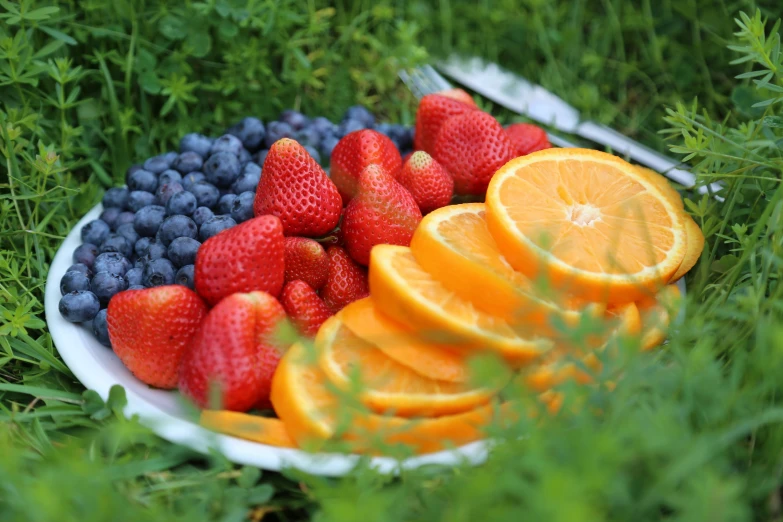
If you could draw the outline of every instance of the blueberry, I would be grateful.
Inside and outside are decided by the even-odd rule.
[[[178,153],[174,151],[170,151],[161,155],[169,164],[171,166],[178,156]]]
[[[88,278],[92,276],[92,272],[88,266],[82,263],[75,263],[68,268],[66,272],[78,272],[83,274],[87,276]]]
[[[230,216],[218,215],[207,221],[200,227],[199,238],[203,244],[203,242],[226,229],[230,228],[236,225],[236,223]]]
[[[230,214],[232,219],[238,223],[241,223],[254,217],[254,208],[253,210],[255,196],[254,192],[247,191],[240,194],[233,202]]]
[[[266,150],[277,141],[283,138],[294,138],[295,130],[288,123],[282,122],[278,122],[272,121],[267,126],[267,131],[264,143]]]
[[[400,149],[409,149],[412,145],[412,135],[408,131],[408,130],[405,126],[398,124],[392,124],[389,132],[388,136],[399,145]]]
[[[198,182],[204,181],[206,178],[202,172],[191,172],[183,177],[182,184],[185,190],[190,190],[193,185]]]
[[[111,207],[126,208],[129,194],[129,189],[122,187],[112,187],[107,190],[103,196],[102,203],[104,207]]]
[[[189,264],[182,267],[177,271],[175,278],[175,283],[181,285],[185,286],[191,289],[194,289],[194,272],[195,268],[193,264]]]
[[[128,181],[128,186],[129,190],[134,191],[136,190],[154,193],[157,188],[158,182],[157,176],[151,172],[146,170],[138,170],[129,176]]]
[[[344,120],[350,120],[348,119],[356,120],[362,124],[366,128],[372,128],[375,123],[375,117],[368,109],[359,105],[349,107],[344,116]]]
[[[100,247],[100,253],[113,252],[121,253],[123,257],[130,258],[133,252],[133,244],[123,236],[115,233],[108,235]]]
[[[145,256],[140,256],[142,257],[137,257],[134,262],[132,268],[139,268],[143,269],[147,262],[148,262],[148,258]]]
[[[255,154],[253,158],[254,162],[255,163],[260,166],[263,167],[264,161],[266,158],[268,154],[268,149],[264,149]]]
[[[90,289],[90,277],[84,273],[76,271],[67,271],[60,280],[60,289],[62,295],[75,291],[82,291]]]
[[[210,155],[214,155],[221,152],[229,153],[238,156],[243,145],[239,138],[230,134],[225,134],[214,141],[209,152]]]
[[[176,182],[181,182],[182,176],[178,171],[169,169],[160,174],[158,178],[158,189],[164,185],[169,184]]]
[[[329,120],[324,117],[320,116],[313,119],[310,123],[310,127],[315,128],[322,137],[327,135],[334,134],[336,126]]]
[[[305,149],[314,160],[319,163],[321,162],[321,157],[317,149],[312,146],[308,145],[304,147]]]
[[[155,236],[159,228],[165,217],[166,212],[164,207],[156,205],[149,205],[137,211],[134,223],[135,231],[141,236]]]
[[[156,240],[151,242],[145,254],[146,261],[163,258],[165,258],[167,254],[167,247],[161,242]]]
[[[131,268],[125,275],[125,278],[129,285],[141,285],[142,280],[143,269],[138,267]]]
[[[97,340],[103,345],[107,347],[111,347],[108,330],[107,317],[107,310],[105,309],[99,311],[92,321],[92,331]]]
[[[118,218],[121,213],[121,209],[116,207],[110,207],[104,209],[98,218],[103,221],[113,230],[116,228]]]
[[[161,225],[159,231],[160,240],[165,246],[169,246],[174,239],[182,237],[196,238],[198,233],[198,228],[192,219],[183,215],[173,215],[165,219]]]
[[[259,183],[261,175],[261,170],[256,166],[258,172],[249,172],[247,170],[234,183],[231,188],[235,194],[240,194],[244,192],[255,192]],[[249,163],[248,166],[256,164],[253,163]]]
[[[378,132],[388,137],[390,137],[391,124],[383,122],[382,123],[378,123],[374,125],[373,129]]]
[[[115,274],[105,271],[101,272],[97,272],[93,278],[91,284],[91,290],[98,298],[102,307],[107,306],[111,298],[118,293],[128,288],[128,283],[123,275]]]
[[[238,138],[246,149],[253,151],[257,150],[261,145],[266,133],[265,127],[259,119],[251,117],[246,117],[238,123],[229,128],[226,132]]]
[[[182,137],[179,148],[180,154],[193,151],[203,157],[208,157],[213,141],[212,139],[203,135],[196,133],[190,133]]]
[[[115,222],[115,230],[122,226],[126,224],[132,224],[135,219],[135,212],[125,211],[119,214]]]
[[[168,248],[168,257],[176,268],[186,265],[195,263],[196,255],[201,243],[194,239],[186,237],[178,237],[172,241]]]
[[[302,129],[310,122],[306,116],[299,112],[291,109],[287,109],[282,112],[278,120],[287,124],[295,131]]]
[[[296,133],[295,138],[302,146],[319,146],[321,139],[321,135],[316,128],[309,126],[300,130]]]
[[[135,230],[134,225],[131,221],[131,223],[126,223],[122,225],[117,228],[116,234],[122,236],[127,240],[130,245],[135,245],[139,239],[139,234]]]
[[[203,224],[214,216],[212,210],[207,207],[199,207],[193,212],[192,218],[197,226],[201,227]]]
[[[83,264],[89,268],[93,267],[95,259],[99,254],[99,249],[95,244],[89,243],[84,243],[75,249],[72,258],[73,262],[79,264]]]
[[[172,167],[182,174],[184,175],[195,171],[199,171],[203,164],[203,159],[201,155],[193,151],[188,151],[180,154],[173,164]]]
[[[166,154],[162,154],[148,159],[144,163],[143,168],[148,171],[154,174],[159,174],[170,168],[172,160],[174,159]]]
[[[201,181],[194,184],[189,190],[196,198],[198,207],[203,207],[212,208],[218,203],[220,196],[219,189],[210,183],[205,181]]]
[[[190,216],[197,209],[197,201],[195,196],[191,192],[184,191],[173,194],[166,204],[166,210],[168,215],[182,214]]]
[[[175,194],[184,191],[184,188],[180,182],[174,181],[174,182],[165,184],[159,187],[156,194],[157,202],[160,205],[165,206],[170,198]]]
[[[96,219],[85,224],[82,228],[80,233],[82,242],[85,243],[91,243],[96,245],[100,245],[110,233],[110,226],[100,219]]]
[[[143,168],[141,164],[135,164],[133,165],[127,169],[125,177],[126,183],[126,184],[129,183],[129,180],[132,174],[139,170]]]
[[[146,255],[150,245],[153,241],[153,239],[149,237],[140,237],[136,242],[134,246],[134,251],[136,256],[140,257]]]
[[[73,323],[78,323],[92,320],[100,310],[100,303],[98,297],[90,291],[83,290],[69,293],[65,295],[60,299],[59,306],[59,310],[64,319]]]
[[[207,180],[218,187],[229,187],[238,177],[241,171],[241,164],[236,155],[228,152],[217,152],[209,157],[204,165],[203,170]]]
[[[323,155],[327,157],[331,157],[331,153],[337,144],[339,140],[336,136],[329,136],[324,139],[321,143],[321,147],[320,148]]]
[[[126,290],[142,290],[146,289],[146,287],[142,285],[129,285],[128,289]]]
[[[217,212],[220,214],[230,214],[233,207],[234,202],[238,196],[229,193],[222,196],[219,201],[217,207]]]
[[[95,274],[105,271],[117,275],[125,275],[132,265],[129,260],[117,252],[108,252],[99,254],[96,258],[92,269]]]
[[[142,208],[153,204],[155,200],[155,196],[151,192],[143,191],[132,191],[129,196],[128,203],[128,207],[134,212],[138,212]]]
[[[238,156],[238,159],[241,167],[244,168],[245,165],[252,160],[252,155],[244,148],[242,148]]]
[[[153,287],[174,284],[175,270],[173,264],[167,259],[162,258],[149,261],[144,268],[142,281],[145,287]]]
[[[339,137],[343,137],[352,132],[358,131],[367,128],[364,124],[357,120],[351,119],[346,119],[339,124],[337,128],[336,135]]]

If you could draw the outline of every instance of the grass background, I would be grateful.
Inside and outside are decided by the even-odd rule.
[[[782,129],[783,65],[776,21],[782,14],[779,2],[738,0],[410,1],[222,0],[151,2],[142,0],[0,1],[0,455],[0,519],[44,521],[309,520],[328,521],[539,520],[777,520],[781,519],[783,327],[783,292],[779,283],[783,253]],[[721,180],[727,185],[725,204],[691,196],[686,205],[708,237],[704,255],[688,278],[687,326],[675,333],[664,351],[639,356],[633,349],[607,363],[596,388],[565,388],[564,413],[493,433],[504,442],[482,468],[423,468],[393,481],[362,468],[343,480],[322,479],[293,472],[278,474],[233,466],[218,455],[203,457],[161,441],[134,421],[117,415],[124,396],[118,388],[106,404],[95,393],[83,390],[57,356],[45,327],[42,298],[48,263],[71,225],[99,200],[103,189],[121,181],[130,163],[174,147],[180,135],[193,131],[217,133],[246,113],[269,119],[288,106],[337,119],[350,104],[364,103],[386,120],[411,123],[416,103],[395,76],[397,70],[453,51],[479,54],[502,63],[549,88],[586,113],[647,144],[686,159],[703,182]],[[625,375],[611,394],[600,382]]]

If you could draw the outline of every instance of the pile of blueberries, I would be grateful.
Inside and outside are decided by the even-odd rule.
[[[126,173],[126,186],[109,188],[102,199],[103,211],[99,218],[88,223],[81,230],[82,243],[73,253],[73,264],[61,279],[60,313],[67,321],[87,325],[103,345],[110,346],[106,316],[108,301],[120,291],[180,283],[192,289],[194,285],[194,263],[200,244],[224,230],[253,217],[253,203],[264,160],[271,145],[282,138],[294,138],[317,160],[328,159],[339,139],[350,132],[370,128],[387,135],[404,155],[412,149],[413,130],[397,124],[376,123],[373,114],[362,105],[349,108],[340,124],[336,124],[323,117],[309,118],[295,110],[284,110],[278,120],[266,123],[249,116],[228,129],[223,136],[212,138],[196,133],[187,134],[180,141],[179,152],[170,152],[147,159],[143,164],[132,165]]]

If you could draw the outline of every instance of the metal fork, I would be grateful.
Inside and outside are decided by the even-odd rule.
[[[426,95],[453,88],[451,84],[429,64],[409,70],[399,70],[398,75],[403,82],[419,100]],[[572,148],[580,146],[562,137],[547,131],[548,138],[551,143],[560,147],[567,147]]]

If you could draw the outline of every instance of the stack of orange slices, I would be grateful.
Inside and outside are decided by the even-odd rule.
[[[673,284],[696,264],[705,243],[698,225],[685,213],[681,198],[662,176],[605,153],[581,149],[548,149],[514,159],[498,170],[491,180],[484,203],[454,204],[429,213],[418,226],[410,246],[377,245],[372,251],[369,269],[370,297],[350,304],[322,326],[311,346],[296,343],[283,358],[274,376],[271,400],[279,420],[218,411],[204,411],[201,423],[227,433],[271,444],[295,447],[338,439],[355,451],[373,452],[378,438],[387,443],[404,443],[420,454],[481,439],[483,428],[504,410],[497,407],[499,392],[517,374],[533,392],[551,398],[551,389],[566,378],[589,383],[588,370],[601,366],[595,354],[619,336],[637,336],[645,350],[663,343],[679,292]],[[470,358],[482,354],[504,360],[509,370],[480,383],[471,377]],[[597,323],[604,327],[579,335],[585,322]],[[566,363],[577,353],[586,365]]]

